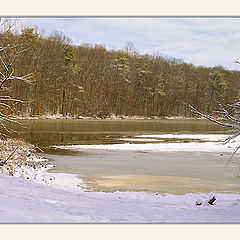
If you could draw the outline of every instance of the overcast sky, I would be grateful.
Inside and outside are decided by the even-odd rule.
[[[235,64],[233,61],[240,57],[240,18],[30,18],[26,19],[20,19],[25,23],[38,26],[40,30],[44,30],[46,36],[54,30],[60,31],[65,35],[71,38],[74,44],[79,45],[84,43],[104,45],[106,48],[121,49],[129,42],[133,43],[135,48],[138,49],[141,54],[145,53],[152,54],[157,52],[162,55],[181,59],[189,63],[211,67],[221,65],[229,69],[240,70],[240,65]]]

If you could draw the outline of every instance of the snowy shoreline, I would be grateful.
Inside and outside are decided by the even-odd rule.
[[[50,115],[32,116],[12,116],[11,119],[18,120],[34,120],[53,119],[73,119],[92,120],[194,120],[205,119],[202,117],[193,117],[175,116],[166,117],[152,116],[127,116],[123,115],[117,116],[114,114],[111,115],[107,117],[91,116],[64,116],[61,114],[48,114]]]
[[[76,176],[78,175],[62,173],[53,173],[48,171],[55,167],[49,160],[42,157],[37,153],[33,145],[17,140],[8,140],[4,141],[0,140],[1,150],[1,154],[0,158],[5,158],[12,152],[14,148],[18,147],[17,151],[7,163],[0,167],[0,174],[12,176],[18,178],[26,179],[24,180],[46,185],[57,188],[65,190],[71,189],[70,191],[78,192],[82,192],[81,186],[85,185],[82,180]]]
[[[31,165],[21,165],[12,176],[0,175],[0,223],[51,223],[121,223],[240,223],[240,217],[239,210],[240,202],[240,195],[237,193],[224,192],[200,193],[190,193],[182,195],[163,193],[137,192],[114,192],[110,193],[100,192],[84,192],[81,186],[82,180],[71,174],[57,173],[49,173],[48,170],[52,168],[51,162],[49,162],[43,167],[34,169]],[[115,146],[112,150],[124,150],[124,145],[128,150],[129,145],[136,151],[137,144],[143,151],[143,146],[152,146],[147,150],[152,151],[154,146],[159,145],[156,149],[167,144],[160,141],[159,143],[136,144],[95,145],[82,145],[83,148],[89,147],[96,148],[109,149],[109,146]],[[222,140],[227,135],[194,135],[197,139],[205,140],[209,142],[197,143],[193,144],[202,144],[204,151],[209,148],[213,151],[218,151],[218,140]],[[194,136],[190,135],[166,135],[140,135],[134,137],[139,139],[153,138],[158,140],[175,137],[175,139],[192,139]],[[28,161],[43,162],[46,160],[36,155],[31,154],[27,158]],[[217,198],[215,206],[207,203],[214,196]],[[182,147],[187,144],[194,151],[199,150],[199,146],[194,150],[191,143],[179,143]],[[168,150],[176,150],[176,143],[169,143],[172,147]],[[237,138],[232,144],[237,145],[239,141]],[[201,206],[196,206],[196,202],[202,202]],[[234,150],[226,148],[229,152]],[[130,142],[131,139],[124,139]],[[25,171],[20,173],[20,169]],[[164,151],[167,151],[166,146]]]
[[[163,194],[158,194],[142,192],[116,192],[112,193],[94,192],[73,193],[24,180],[25,179],[0,175],[1,186],[0,209],[0,222],[3,223],[98,223],[240,223],[240,217],[239,210],[240,202],[240,198],[239,194],[218,193],[214,194],[217,200],[215,205],[207,204],[213,194],[187,194],[183,195]],[[196,201],[202,202],[202,206],[196,206]]]

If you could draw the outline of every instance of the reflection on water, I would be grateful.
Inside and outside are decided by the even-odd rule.
[[[215,133],[223,131],[223,128],[206,120],[90,120],[68,119],[62,119],[50,120],[28,120],[23,122],[28,124],[25,133],[26,133],[25,138],[28,142],[36,144],[41,147],[46,147],[50,145],[86,144],[104,144],[123,143],[119,139],[122,137],[130,137],[141,134],[177,133]]]

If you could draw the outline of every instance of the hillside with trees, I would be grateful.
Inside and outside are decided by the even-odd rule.
[[[26,103],[21,105],[19,102],[11,103],[11,109],[1,107],[4,114],[11,114],[14,108],[14,115],[25,116],[38,116],[50,114],[60,114],[73,117],[84,116],[92,117],[97,116],[103,118],[114,114],[120,116],[156,116],[160,117],[181,116],[194,116],[190,108],[181,102],[189,103],[202,112],[212,112],[220,102],[231,103],[240,96],[239,71],[231,71],[219,66],[211,68],[189,64],[178,59],[168,58],[158,55],[142,55],[129,43],[123,50],[107,50],[104,46],[83,44],[79,46],[74,46],[69,38],[58,32],[54,32],[48,36],[42,36],[35,28],[23,28],[22,30],[4,31],[0,32],[0,46],[20,46],[25,50],[18,54],[14,62],[14,75],[19,76],[25,76],[31,73],[33,84],[28,84],[15,80],[7,82],[0,95],[5,91],[15,99],[20,99]],[[0,58],[12,59],[12,54],[17,55],[15,51],[10,51]],[[5,72],[2,66],[0,72]]]

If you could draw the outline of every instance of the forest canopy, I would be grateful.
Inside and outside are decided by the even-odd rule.
[[[130,44],[122,50],[107,50],[104,46],[83,44],[79,46],[74,46],[69,38],[58,32],[54,32],[46,37],[42,36],[37,29],[26,27],[17,31],[10,30],[0,32],[0,46],[17,45],[24,47],[25,51],[19,55],[14,64],[14,75],[22,76],[29,74],[33,74],[34,84],[14,81],[9,81],[6,86],[12,97],[16,99],[21,99],[26,104],[15,104],[15,115],[26,116],[35,116],[51,114],[60,114],[73,117],[84,116],[91,116],[107,117],[112,114],[123,116],[156,116],[160,117],[175,116],[193,116],[191,110],[181,102],[189,103],[202,112],[213,112],[217,107],[219,102],[231,103],[240,98],[240,90],[239,72],[225,69],[219,66],[213,68],[193,65],[178,59],[164,57],[160,55],[142,55]],[[6,115],[10,109],[5,109]]]

